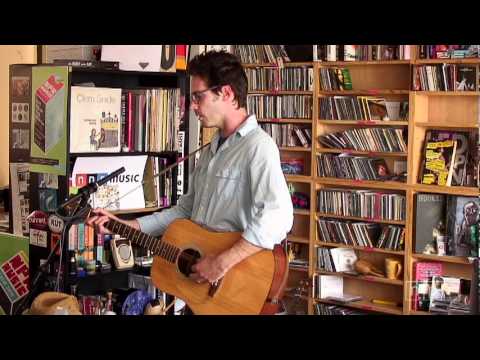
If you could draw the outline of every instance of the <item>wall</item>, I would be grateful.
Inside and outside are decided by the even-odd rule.
[[[8,106],[9,102],[9,64],[30,63],[36,63],[36,50],[37,46],[33,45],[0,45],[0,188],[9,184],[9,123],[8,119],[9,115],[9,110]]]

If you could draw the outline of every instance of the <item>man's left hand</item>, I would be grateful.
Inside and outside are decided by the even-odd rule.
[[[193,273],[188,276],[193,280],[198,283],[203,283],[208,282],[212,284],[216,281],[222,278],[228,270],[225,266],[222,266],[221,262],[218,256],[208,255],[198,260],[196,264],[192,266]]]

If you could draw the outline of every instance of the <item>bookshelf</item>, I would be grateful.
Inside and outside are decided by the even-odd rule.
[[[412,56],[410,60],[376,61],[315,61],[315,97],[319,99],[329,96],[381,96],[387,99],[409,101],[408,121],[331,120],[319,118],[318,103],[315,108],[314,132],[317,136],[341,131],[345,129],[378,127],[389,128],[402,128],[408,130],[408,151],[388,153],[325,148],[317,142],[314,146],[316,153],[337,154],[346,154],[358,156],[375,156],[383,158],[390,169],[394,160],[407,160],[407,182],[377,181],[366,181],[355,179],[340,179],[332,177],[319,177],[314,173],[315,188],[317,191],[328,188],[374,190],[400,193],[406,197],[406,218],[402,221],[371,219],[353,216],[334,215],[321,212],[315,203],[315,219],[327,219],[362,221],[386,225],[391,224],[405,227],[404,250],[395,251],[342,244],[322,241],[314,228],[311,243],[311,254],[316,255],[315,247],[320,246],[330,248],[342,247],[354,249],[359,258],[368,260],[379,268],[383,269],[382,262],[385,257],[394,257],[401,260],[404,266],[402,278],[398,280],[379,279],[342,273],[337,275],[344,277],[344,292],[363,296],[364,300],[343,304],[323,299],[312,298],[313,303],[332,304],[390,314],[402,314],[427,315],[431,313],[420,311],[414,311],[412,307],[412,285],[414,281],[413,264],[417,261],[442,262],[444,274],[471,279],[473,270],[471,261],[467,257],[415,254],[415,196],[419,193],[443,194],[461,196],[480,196],[478,188],[462,186],[440,186],[419,184],[418,180],[425,134],[428,129],[461,130],[478,129],[480,118],[480,91],[414,91],[411,82],[415,66],[430,64],[473,64],[478,66],[480,59],[417,59],[418,48],[412,45]],[[321,91],[319,83],[320,69],[326,67],[344,67],[349,69],[354,89],[346,91]],[[399,303],[402,307],[374,304],[370,300],[382,297],[387,300]],[[330,273],[313,269],[314,274],[330,274]],[[311,266],[316,265],[316,259],[312,259]],[[319,198],[313,197],[317,203]],[[313,227],[317,227],[313,220]]]
[[[290,265],[286,294],[292,293],[301,281],[308,281],[312,276],[313,269],[311,265],[312,257],[310,246],[312,234],[312,225],[315,215],[313,206],[314,182],[313,178],[314,170],[314,147],[312,145],[307,147],[299,146],[279,146],[281,158],[295,157],[303,159],[304,165],[304,171],[300,174],[285,174],[286,181],[296,191],[308,195],[310,202],[309,209],[294,209],[294,225],[287,239],[289,246],[300,246],[300,257],[308,261],[308,267],[302,268]],[[248,96],[267,95],[279,96],[284,95],[304,96],[312,98],[311,116],[293,117],[281,117],[263,116],[257,113],[257,118],[261,127],[265,124],[276,124],[306,127],[313,133],[315,106],[313,99],[314,89],[309,90],[281,91],[274,88],[262,91],[256,90],[254,86],[249,85]],[[313,62],[286,62],[282,64],[243,64],[248,77],[251,71],[263,71],[280,72],[284,69],[301,72],[313,72]],[[301,300],[304,305],[304,311],[309,314],[313,314],[313,303],[310,296],[304,296]],[[300,86],[308,86],[308,80],[306,76]],[[282,83],[277,83],[278,88],[282,87]],[[292,132],[291,136],[295,136]]]
[[[413,91],[413,73],[415,66],[447,63],[480,65],[480,59],[418,59],[419,47],[411,44],[411,55],[409,60],[354,61],[319,61],[295,63],[284,62],[283,67],[313,67],[313,119],[257,117],[260,123],[301,124],[312,126],[312,148],[294,148],[280,147],[281,154],[301,153],[310,157],[309,172],[302,175],[286,175],[287,182],[300,185],[303,190],[310,192],[310,211],[294,210],[295,222],[293,234],[289,235],[288,240],[293,243],[308,244],[308,276],[310,288],[308,299],[308,313],[313,315],[315,306],[319,303],[339,305],[379,313],[399,315],[427,315],[431,313],[412,310],[413,264],[417,261],[442,262],[446,275],[472,278],[472,266],[469,260],[463,257],[415,254],[415,196],[419,193],[446,194],[460,196],[479,196],[479,190],[473,187],[424,185],[417,183],[425,134],[428,129],[461,130],[479,129],[480,117],[480,91]],[[349,294],[362,295],[365,299],[346,304],[315,298],[312,289],[315,274],[329,273],[317,269],[316,250],[318,246],[329,248],[342,248],[353,249],[358,257],[369,261],[380,269],[384,269],[384,261],[387,257],[399,260],[404,268],[400,279],[392,280],[346,274],[338,274],[344,278],[344,291]],[[319,211],[317,193],[325,189],[356,190],[402,195],[405,200],[405,215],[403,220],[383,219],[379,217],[346,216]],[[401,250],[348,245],[342,243],[322,241],[319,237],[317,219],[372,223],[381,226],[397,226],[405,229],[404,245]],[[348,179],[329,176],[320,178],[317,174],[317,154],[346,155],[383,158],[390,171],[396,161],[405,161],[407,175],[405,181]],[[332,96],[357,96],[382,97],[389,101],[409,102],[409,108],[405,118],[385,121],[365,118],[359,119],[345,117],[340,120],[322,118],[320,100]],[[353,129],[376,129],[401,129],[408,134],[405,151],[364,151],[349,149],[327,148],[316,140],[318,136]],[[320,80],[322,68],[348,68],[352,84],[352,90],[322,90]],[[278,64],[269,63],[243,64],[246,69],[277,68]],[[289,285],[299,281],[301,271],[291,268]],[[277,95],[283,92],[267,90],[258,91],[252,90],[249,94]],[[398,305],[388,305],[372,302],[373,299],[387,300]]]
[[[86,157],[92,157],[100,160],[104,157],[135,156],[147,155],[167,158],[167,164],[174,163],[179,156],[178,152],[171,149],[162,151],[99,152],[79,153],[70,151],[71,110],[72,86],[81,86],[86,83],[94,83],[96,88],[120,88],[126,90],[160,88],[179,89],[178,98],[183,99],[188,91],[188,81],[185,71],[178,70],[174,73],[170,73],[110,70],[70,66],[43,65],[12,65],[10,72],[10,78],[21,76],[30,79],[29,100],[30,108],[32,108],[33,74],[36,68],[55,73],[56,69],[61,69],[61,73],[67,75],[62,78],[65,85],[65,106],[63,110],[65,117],[64,127],[66,128],[65,137],[66,144],[61,155],[65,160],[65,174],[58,175],[58,185],[55,191],[58,206],[68,198],[73,168],[76,161]],[[116,287],[125,288],[128,284],[128,272],[140,273],[142,269],[116,270],[112,262],[112,271],[104,273],[99,271],[83,278],[77,278],[69,276],[62,277],[61,289],[66,293],[70,292],[69,284],[78,283],[78,295],[88,295],[103,294],[108,290]],[[48,238],[45,247],[30,245],[29,261],[31,274],[36,273],[41,260],[47,257],[52,246],[50,230],[46,230]],[[40,208],[39,193],[39,172],[31,172],[29,190],[29,213]],[[167,206],[158,205],[150,207],[112,211],[116,215],[126,219],[145,215],[162,209]],[[26,162],[30,160],[30,153],[10,147],[10,163]],[[178,169],[174,168],[171,176],[169,205],[174,205],[177,200],[177,179]],[[188,116],[188,103],[184,110],[178,117],[179,131],[185,131],[185,143],[188,143],[188,129],[186,120]],[[68,242],[64,244],[64,256],[62,265],[68,274],[69,267]],[[11,137],[16,128],[24,128],[30,130],[30,123],[25,125],[14,124],[10,120],[10,127]],[[187,190],[188,173],[182,179],[185,193]],[[15,97],[10,93],[10,102],[16,102]],[[34,112],[31,117],[32,122]]]
[[[408,182],[410,186],[409,195],[409,202],[412,212],[414,211],[415,199],[419,193],[438,194],[450,196],[459,196],[478,197],[480,193],[478,187],[425,185],[419,183],[419,174],[422,158],[422,147],[426,131],[435,129],[449,131],[478,131],[480,120],[479,106],[480,102],[480,91],[411,91],[410,96],[411,107],[410,120],[409,151],[412,155],[409,164],[409,175]],[[472,263],[467,257],[453,256],[443,256],[415,253],[415,227],[420,225],[415,223],[415,219],[411,219],[408,224],[412,247],[410,249],[408,258],[411,285],[415,283],[414,266],[416,262],[428,262],[441,263],[443,270],[443,275],[471,279],[473,275],[473,268]],[[478,89],[478,69],[479,59],[414,59],[412,63],[412,72],[416,66],[442,64],[465,64],[476,65],[477,74],[476,89]],[[420,315],[429,315],[429,312],[414,310],[413,304],[414,288],[408,285],[405,300],[407,314]]]

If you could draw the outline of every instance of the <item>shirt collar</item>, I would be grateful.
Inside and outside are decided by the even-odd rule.
[[[253,114],[248,116],[248,117],[239,127],[234,134],[232,134],[229,138],[237,137],[242,135],[242,137],[246,135],[257,127],[258,127],[258,123],[255,114]],[[215,154],[217,150],[220,137],[220,131],[217,131],[211,141],[210,151]],[[228,138],[225,142],[229,142]],[[226,147],[227,143],[223,145]]]

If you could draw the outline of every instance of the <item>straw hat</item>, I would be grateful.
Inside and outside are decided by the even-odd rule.
[[[64,293],[56,292],[44,292],[37,296],[33,302],[30,309],[30,315],[52,315],[56,314],[75,315],[82,315],[78,302],[75,296],[69,295]]]

